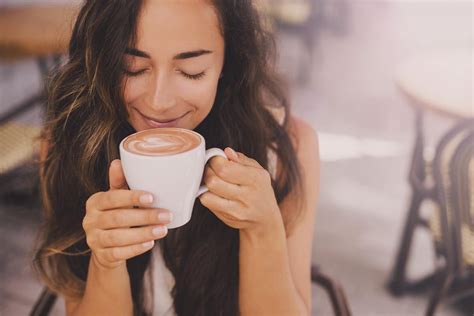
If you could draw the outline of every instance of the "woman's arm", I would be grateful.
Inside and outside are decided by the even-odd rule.
[[[275,222],[268,230],[262,231],[257,235],[253,235],[241,232],[240,237],[240,277],[239,302],[241,315],[246,316],[271,315],[279,316],[288,315],[286,316],[306,315],[310,314],[304,300],[298,292],[293,278],[289,260],[287,244],[285,238],[285,232],[282,220],[280,218],[280,223]]]
[[[311,254],[311,246],[319,186],[319,160],[317,136],[313,129],[307,124],[299,120],[292,120],[298,144],[297,148],[298,158],[302,168],[303,184],[306,194],[304,198],[305,205],[301,219],[287,240],[281,216],[274,219],[270,219],[266,229],[254,234],[240,232],[240,287],[239,291],[241,315],[311,315],[311,281],[310,276]],[[291,192],[279,206],[282,213],[291,212],[296,203],[297,197]]]
[[[86,284],[85,292],[82,299],[65,298],[66,309],[67,315],[133,315],[133,305],[131,295],[129,276],[125,263],[113,269],[107,269],[101,268],[96,262],[93,254],[89,263],[89,271]],[[40,178],[43,174],[42,164],[46,159],[49,147],[46,132],[40,144],[39,158],[40,162]]]
[[[133,304],[129,276],[126,265],[126,260],[150,250],[154,244],[154,240],[162,238],[167,234],[166,226],[155,226],[169,223],[170,219],[162,219],[158,216],[169,211],[161,209],[129,209],[135,204],[143,208],[148,208],[151,200],[142,200],[144,192],[127,190],[126,182],[121,165],[118,160],[113,162],[109,170],[110,190],[106,192],[100,192],[90,197],[86,204],[86,215],[82,224],[86,233],[88,244],[92,251],[84,294],[81,298],[73,298],[65,297],[67,315],[133,315]],[[43,138],[40,148],[40,177],[43,177],[42,165],[46,158],[49,148],[47,140]],[[153,228],[163,227],[160,233],[154,233]]]
[[[87,243],[92,252],[84,295],[80,301],[68,303],[67,309],[71,311],[71,315],[133,315],[133,304],[129,276],[125,261],[151,250],[155,244],[155,240],[163,238],[167,235],[167,224],[172,220],[171,215],[167,209],[150,208],[153,198],[152,194],[142,191],[125,189],[126,181],[119,159],[112,161],[109,171],[110,189],[106,192],[99,192],[91,196],[86,203],[86,214],[82,223],[86,236]],[[138,205],[140,208],[131,208]]]
[[[91,257],[85,292],[82,299],[78,300],[65,298],[67,315],[133,315],[133,305],[131,295],[130,285],[128,272],[125,263],[113,269],[107,268],[105,269],[95,262],[93,255]]]

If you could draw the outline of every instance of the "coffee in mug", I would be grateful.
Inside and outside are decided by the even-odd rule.
[[[132,135],[127,138],[123,145],[125,150],[136,154],[150,156],[172,155],[181,153],[196,148],[201,142],[200,137],[193,132],[184,129],[176,130],[178,129],[161,128],[158,134],[155,129],[147,130]]]
[[[147,191],[153,194],[155,198],[152,207],[168,209],[173,215],[173,221],[166,226],[170,229],[184,225],[190,220],[195,199],[209,189],[204,185],[200,186],[205,165],[213,156],[221,156],[227,158],[222,150],[218,148],[205,149],[205,139],[198,133],[190,130],[179,128],[156,128],[138,132],[127,137],[121,141],[119,149],[125,177],[130,189]]]

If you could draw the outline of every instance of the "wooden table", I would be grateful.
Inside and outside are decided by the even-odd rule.
[[[0,59],[15,59],[31,57],[37,58],[47,56],[53,54],[62,54],[66,53],[70,36],[78,7],[70,5],[34,5],[0,9]]]
[[[396,83],[400,90],[409,100],[414,107],[424,111],[430,111],[442,116],[457,119],[474,117],[474,100],[473,96],[474,84],[473,80],[474,72],[474,54],[472,49],[467,48],[465,49],[447,50],[424,54],[419,55],[404,62],[397,68],[396,75]]]
[[[48,58],[52,58],[55,65],[59,64],[59,56],[64,55],[67,51],[68,46],[74,22],[79,9],[78,5],[28,5],[23,6],[0,9],[0,61],[6,62],[24,59],[25,58],[35,58],[39,67],[41,75],[45,77],[49,71],[48,66]],[[12,110],[2,114],[0,118],[0,125],[9,121],[35,104],[43,101],[44,97],[42,91],[41,93],[31,96],[22,103],[12,107]]]

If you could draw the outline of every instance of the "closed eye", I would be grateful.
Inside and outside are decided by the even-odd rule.
[[[197,74],[188,74],[182,71],[179,72],[185,77],[192,80],[198,80],[205,76],[205,71],[202,72]],[[136,71],[131,71],[124,69],[125,76],[126,75],[131,77],[135,77],[140,75],[147,71],[147,68]]]
[[[131,77],[138,76],[144,73],[147,69],[146,68],[141,70],[140,70],[133,72],[135,71],[130,71],[125,69],[123,70],[125,74],[126,75]]]
[[[205,74],[205,71],[202,72],[197,74],[188,74],[184,72],[181,71],[181,74],[185,77],[192,80],[198,80],[202,78]]]

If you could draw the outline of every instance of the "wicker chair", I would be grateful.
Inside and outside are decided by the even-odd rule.
[[[311,278],[312,282],[322,287],[329,295],[334,313],[337,316],[350,316],[351,314],[350,308],[344,292],[342,286],[337,282],[321,272],[317,266],[311,266]],[[34,305],[30,313],[30,316],[48,316],[57,298],[57,296],[46,287],[44,287],[38,299]]]
[[[416,164],[416,156],[423,154],[415,152],[410,178],[411,182],[415,189],[402,240],[394,270],[389,286],[392,293],[398,296],[407,292],[419,292],[429,288],[434,289],[426,311],[426,315],[434,315],[436,308],[441,300],[448,297],[456,298],[474,292],[474,162],[474,119],[467,119],[458,123],[444,135],[437,145],[434,160],[429,164],[421,166]],[[436,268],[434,272],[418,280],[407,280],[406,275],[406,267],[410,245],[415,231],[419,227],[430,229],[433,239],[436,256]],[[429,219],[422,218],[419,211],[422,202],[428,199],[433,200],[434,208]],[[426,179],[431,177],[433,185],[428,187]]]
[[[38,64],[42,82],[46,78],[51,68],[58,66],[61,61],[61,55],[65,53],[72,26],[72,22],[78,6],[64,5],[28,5],[0,9],[0,60],[8,62],[34,58]],[[30,181],[30,176],[36,172],[34,165],[28,164],[37,152],[35,141],[40,134],[41,126],[34,126],[18,122],[18,118],[38,105],[45,105],[46,97],[43,87],[22,102],[14,105],[0,115],[0,145],[2,152],[0,159],[0,200],[5,201],[11,201],[22,204],[36,198],[37,189],[26,184],[34,184],[34,181]]]
[[[431,218],[429,225],[431,229],[437,255],[444,258],[444,263],[438,266],[437,273],[437,278],[432,296],[429,303],[426,314],[433,315],[440,301],[447,297],[462,297],[474,293],[474,120],[469,120],[458,125],[447,134],[441,141],[438,147],[434,161],[432,170],[435,186],[435,190],[438,207]]]

